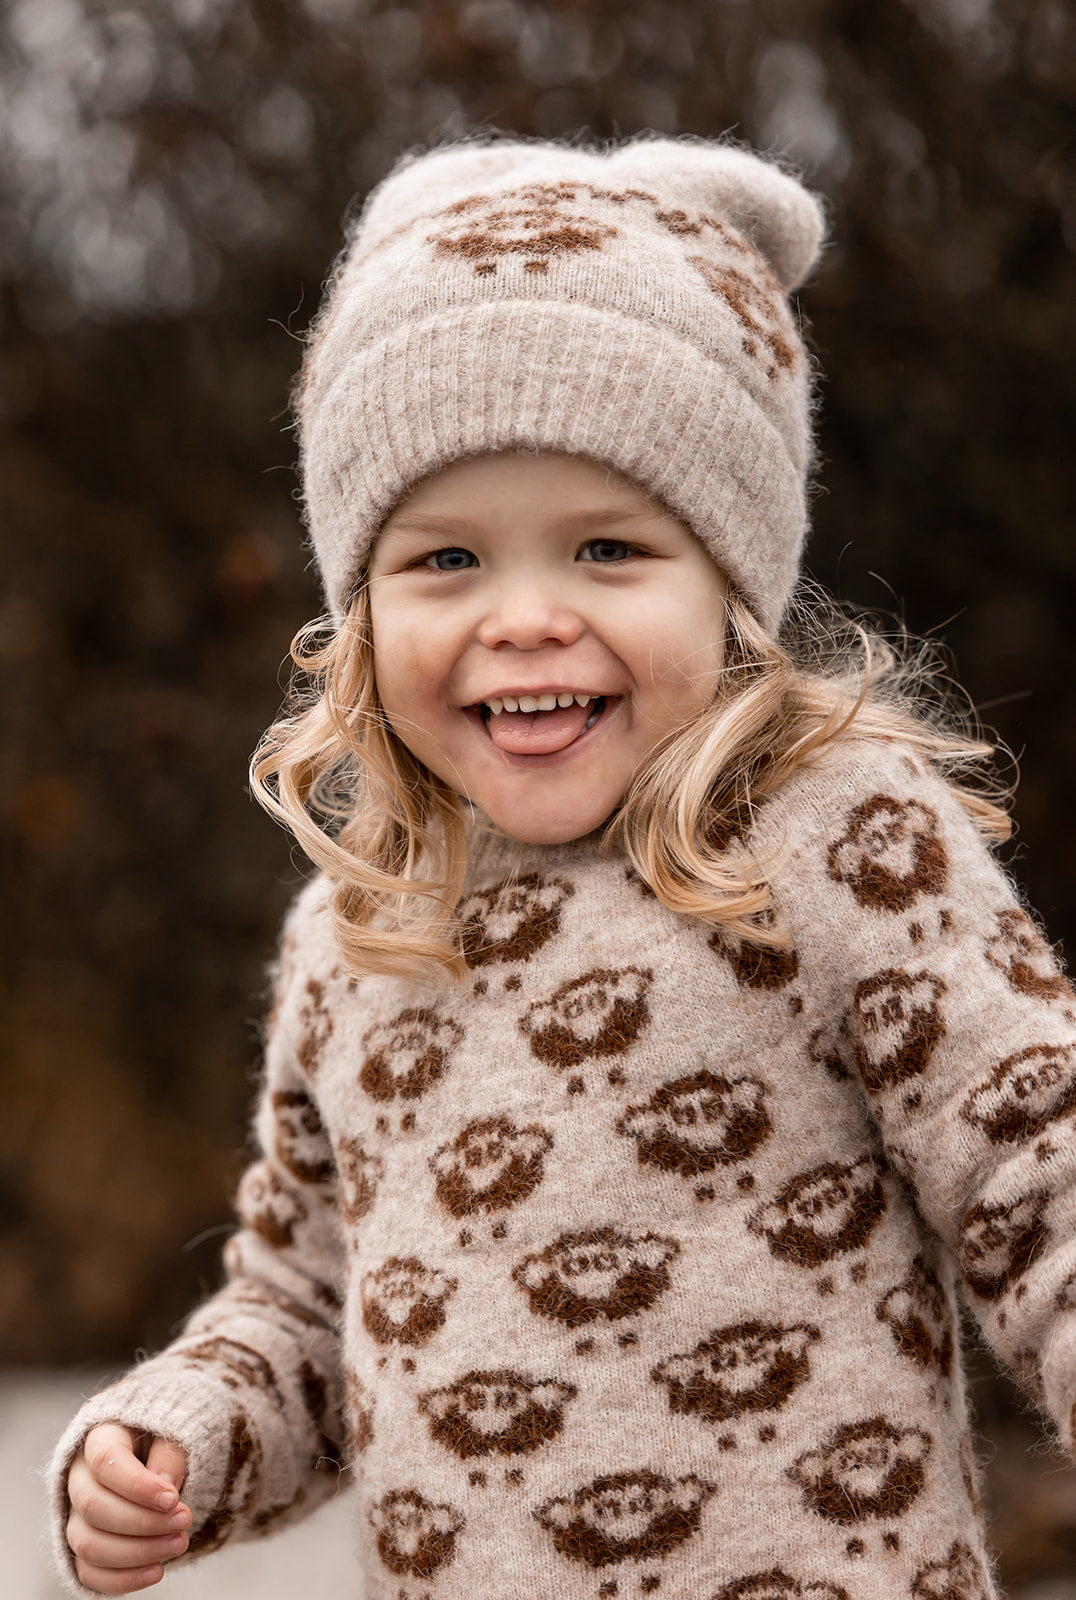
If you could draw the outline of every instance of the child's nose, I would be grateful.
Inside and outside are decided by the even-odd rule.
[[[584,624],[577,611],[558,594],[556,586],[534,578],[523,577],[511,583],[500,586],[479,626],[478,636],[482,644],[490,649],[507,646],[522,650],[535,650],[549,644],[568,645],[575,642],[583,632]]]

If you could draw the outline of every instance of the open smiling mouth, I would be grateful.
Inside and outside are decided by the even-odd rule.
[[[567,748],[597,724],[609,705],[617,703],[617,698],[565,692],[557,695],[494,697],[477,707],[484,725],[494,745],[509,754],[530,755],[551,754]]]

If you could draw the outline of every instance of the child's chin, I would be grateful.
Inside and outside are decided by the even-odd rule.
[[[559,814],[522,816],[507,809],[499,815],[497,808],[492,808],[488,813],[491,820],[501,831],[520,844],[541,846],[563,844],[585,837],[600,828],[612,813],[612,809],[600,815],[590,815],[577,809],[571,815]]]

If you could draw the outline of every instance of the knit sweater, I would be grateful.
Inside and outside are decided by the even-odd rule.
[[[337,1487],[341,1461],[350,1463],[367,1600],[636,1600],[990,1600],[996,1594],[981,1525],[958,1338],[957,1283],[994,1349],[1037,1398],[1071,1451],[1076,1423],[1076,1001],[1044,941],[948,787],[902,746],[850,741],[814,761],[761,806],[744,845],[769,859],[776,914],[793,946],[766,951],[667,910],[623,861],[589,839],[538,849],[475,833],[461,915],[468,971],[462,987],[425,991],[391,978],[348,979],[334,945],[323,880],[303,890],[287,923],[257,1126],[261,1153],[239,1187],[240,1229],[225,1250],[229,1284],[197,1310],[178,1341],[84,1406],[55,1453],[52,1489],[62,1552],[66,1468],[90,1426],[111,1419],[177,1440],[188,1452],[193,1554],[292,1521]]]

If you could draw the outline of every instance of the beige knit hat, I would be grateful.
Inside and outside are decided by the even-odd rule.
[[[805,481],[811,451],[809,364],[786,297],[814,264],[824,231],[819,203],[777,166],[727,143],[642,137],[603,152],[537,141],[464,142],[403,160],[370,197],[339,261],[308,347],[297,395],[307,520],[330,605],[341,616],[381,523],[403,494],[421,478],[461,457],[524,446],[581,455],[621,470],[688,523],[775,631],[794,582],[806,526]]]

